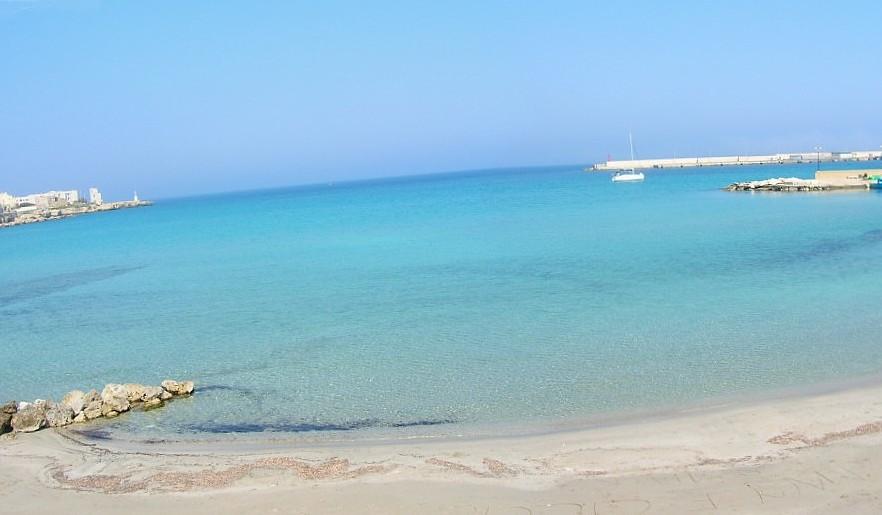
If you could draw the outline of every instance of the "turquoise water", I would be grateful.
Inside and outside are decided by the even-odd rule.
[[[828,194],[750,194],[719,191],[729,182],[778,176],[812,176],[813,165],[648,171],[645,184],[611,184],[608,174],[586,174],[576,167],[503,170],[253,192],[161,201],[154,206],[0,230],[0,320],[5,373],[0,374],[0,399],[58,397],[71,388],[98,387],[108,382],[157,383],[166,377],[195,379],[204,389],[192,399],[150,413],[126,416],[108,425],[111,430],[176,434],[382,429],[444,431],[481,423],[552,423],[600,414],[691,404],[715,397],[841,380],[882,371],[882,308],[882,195],[877,191]]]

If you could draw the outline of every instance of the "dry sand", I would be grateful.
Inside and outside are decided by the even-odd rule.
[[[0,439],[0,513],[279,513],[597,514],[610,513],[881,513],[882,501],[882,386],[872,386],[831,393],[715,409],[608,427],[513,438],[401,442],[259,449],[231,444],[198,445],[138,444],[85,440],[74,432],[49,430]]]

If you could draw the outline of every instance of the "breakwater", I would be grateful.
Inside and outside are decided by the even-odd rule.
[[[0,435],[7,432],[22,433],[33,432],[48,427],[61,427],[75,423],[86,422],[103,417],[112,418],[138,407],[147,410],[158,408],[175,397],[191,395],[196,385],[191,381],[164,380],[160,386],[148,386],[134,383],[118,384],[107,384],[100,393],[94,389],[87,392],[80,390],[69,391],[58,404],[51,400],[38,399],[32,402],[22,402],[10,401],[0,407]]]
[[[592,165],[585,171],[609,171],[635,169],[655,169],[701,167],[738,166],[832,162],[848,162],[882,160],[882,151],[855,151],[851,152],[816,152],[780,153],[765,155],[747,155],[725,156],[669,158],[621,160],[610,160]]]

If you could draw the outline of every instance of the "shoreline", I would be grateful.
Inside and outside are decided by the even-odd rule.
[[[478,442],[488,440],[517,440],[527,438],[565,436],[569,434],[673,420],[698,414],[711,414],[749,408],[769,404],[795,402],[816,397],[867,389],[882,389],[882,372],[837,380],[831,380],[805,385],[794,385],[754,391],[730,393],[679,404],[668,404],[655,408],[639,408],[566,418],[538,419],[524,421],[474,422],[452,422],[448,424],[400,428],[382,427],[359,429],[347,431],[322,430],[293,432],[281,431],[249,431],[225,433],[167,433],[162,434],[119,431],[106,427],[116,424],[116,420],[97,420],[91,426],[69,426],[67,430],[72,438],[86,444],[107,445],[126,452],[151,452],[157,443],[194,453],[197,449],[216,450],[238,448],[262,452],[290,448],[311,449],[406,445],[420,443]],[[199,402],[199,389],[194,392],[193,402]]]
[[[174,509],[182,502],[192,501],[194,513],[232,512],[237,504],[268,510],[285,499],[303,512],[430,513],[511,513],[516,506],[560,505],[560,513],[577,513],[572,506],[601,502],[608,512],[611,500],[642,499],[630,508],[653,507],[652,512],[714,511],[718,510],[767,512],[800,511],[826,505],[825,512],[864,510],[881,507],[875,494],[882,493],[882,476],[875,465],[882,457],[882,385],[873,384],[827,393],[694,411],[667,418],[540,435],[445,441],[423,440],[359,445],[291,446],[272,449],[224,445],[224,449],[154,445],[150,449],[129,447],[117,441],[82,441],[68,431],[48,431],[0,439],[0,491],[16,504],[18,513],[46,512],[51,503],[88,502],[92,513],[109,513],[134,499],[148,513]]]
[[[48,210],[37,215],[27,215],[19,219],[17,218],[10,222],[6,222],[0,223],[0,229],[45,222],[62,220],[88,214],[98,213],[118,210],[152,206],[154,202],[150,201],[139,200],[137,201],[120,201],[98,206],[90,205],[86,207],[60,208],[53,210]],[[55,214],[51,214],[50,211],[55,211]]]

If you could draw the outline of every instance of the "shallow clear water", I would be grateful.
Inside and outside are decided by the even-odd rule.
[[[598,414],[689,404],[716,396],[756,392],[877,373],[882,369],[879,329],[882,324],[882,196],[875,191],[826,194],[750,194],[719,191],[729,182],[778,176],[812,176],[813,165],[649,171],[643,184],[611,184],[608,174],[588,174],[573,168],[507,170],[243,193],[157,202],[155,206],[0,230],[0,321],[5,372],[0,377],[0,398],[59,397],[72,388],[99,387],[108,382],[157,383],[167,377],[195,379],[203,389],[195,398],[154,412],[119,418],[109,428],[156,434],[363,429],[500,422],[558,421]]]

